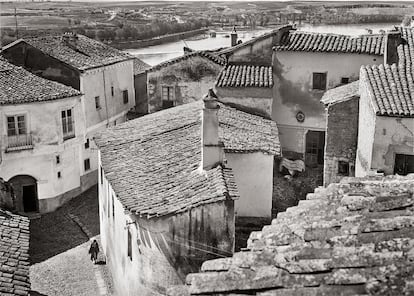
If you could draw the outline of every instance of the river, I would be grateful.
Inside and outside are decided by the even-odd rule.
[[[189,39],[153,46],[137,49],[128,49],[126,51],[134,55],[142,60],[152,66],[167,60],[183,55],[183,47],[186,46],[195,50],[204,50],[221,48],[230,46],[230,40],[229,36],[230,32],[217,32],[217,37],[211,37],[207,34],[194,37]],[[392,29],[395,24],[373,23],[375,24],[356,24],[334,25],[313,25],[305,24],[298,28],[299,30],[323,33],[333,33],[351,35],[353,36],[367,33],[368,28],[373,30],[373,33],[378,33],[380,29],[387,30]],[[270,28],[251,31],[242,31],[238,32],[238,38],[244,42],[253,38],[261,35],[272,30],[271,28]]]

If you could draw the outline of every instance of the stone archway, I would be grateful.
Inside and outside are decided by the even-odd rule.
[[[31,212],[39,212],[39,205],[37,189],[37,183],[36,179],[28,175],[18,175],[9,179],[8,183],[12,186],[15,197],[15,206],[17,211],[20,212],[30,213]]]

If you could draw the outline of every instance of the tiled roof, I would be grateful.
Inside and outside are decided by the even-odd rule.
[[[414,295],[414,221],[414,175],[406,177],[395,176],[362,179],[347,178],[338,184],[332,184],[325,188],[319,188],[296,206],[278,215],[269,226],[265,226],[262,231],[251,233],[246,251],[235,253],[232,258],[224,258],[208,261],[203,264],[201,273],[187,275],[187,286],[174,288],[169,295],[260,295],[264,296],[315,295]]]
[[[143,61],[137,58],[134,58],[133,63],[133,69],[134,75],[137,75],[141,73],[145,72],[145,70],[150,69],[148,68],[152,67]]]
[[[271,88],[273,85],[273,80],[272,67],[270,66],[239,65],[229,65],[221,71],[217,79],[216,84],[217,87],[264,87]]]
[[[338,103],[339,102],[343,102],[355,97],[359,97],[359,80],[353,82],[334,88],[329,90],[325,92],[320,101],[325,105]]]
[[[202,57],[207,59],[219,65],[224,66],[226,63],[226,59],[223,57],[213,52],[205,51],[193,51],[195,52],[190,52],[181,56],[169,60],[156,65],[148,69],[147,71],[156,71],[162,68],[188,59],[192,57]]]
[[[383,55],[384,51],[385,35],[363,35],[355,37],[345,35],[296,31],[292,31],[282,39],[281,44],[273,48],[277,51],[301,51],[324,52],[362,53],[377,55]]]
[[[29,219],[25,217],[18,215],[12,213],[4,210],[0,210],[0,295],[6,296],[9,295],[29,295],[30,288],[29,271]]]
[[[68,86],[36,76],[22,68],[11,64],[4,59],[0,57],[0,105],[15,104],[19,104],[33,102],[40,102],[82,95],[80,92]]]
[[[117,49],[113,48],[98,41],[79,34],[75,37],[68,35],[51,35],[33,38],[25,38],[23,41],[40,50],[46,54],[51,56],[81,71],[93,68],[104,66],[131,59],[134,58],[130,55]],[[66,40],[73,40],[71,41],[64,41]]]
[[[96,138],[96,142],[101,152],[102,164],[106,176],[124,207],[131,212],[148,217],[157,216],[183,211],[200,204],[223,200],[227,195],[235,199],[238,195],[231,170],[221,166],[208,170],[205,175],[198,170],[201,160],[201,113],[203,102],[195,102],[153,113],[108,129]],[[245,153],[259,151],[271,154],[280,154],[280,149],[276,124],[272,121],[242,112],[230,107],[220,104],[219,115],[220,126],[219,133],[220,140],[224,143],[225,151]]]

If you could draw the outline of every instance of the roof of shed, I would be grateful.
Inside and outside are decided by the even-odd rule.
[[[297,206],[289,208],[286,212],[279,213],[270,226],[265,226],[262,231],[251,233],[246,251],[235,253],[232,258],[224,258],[208,261],[203,264],[201,273],[187,275],[187,286],[176,287],[170,291],[170,295],[232,295],[247,294],[268,296],[307,295],[414,295],[414,289],[414,228],[414,174],[406,177],[394,176],[358,179],[359,178],[346,178],[337,184],[332,184],[325,188],[318,188]]]
[[[131,212],[148,217],[159,216],[184,211],[189,208],[202,204],[223,200],[227,195],[235,199],[238,195],[231,169],[219,166],[204,173],[200,173],[199,168],[201,161],[201,114],[203,102],[195,102],[153,113],[111,128],[96,137],[96,142],[101,152],[102,165],[106,176],[124,207]],[[280,154],[280,147],[276,123],[270,120],[242,112],[220,103],[219,116],[220,125],[219,134],[220,139],[224,144],[225,151],[239,153],[261,152],[273,155]]]
[[[271,88],[273,85],[273,81],[272,66],[266,66],[244,65],[229,65],[222,70],[218,76],[216,83],[216,87],[262,87]]]
[[[140,74],[144,72],[148,69],[152,67],[151,66],[140,59],[136,58],[134,58],[133,63],[133,69],[134,75],[136,75]]]
[[[82,95],[79,91],[65,85],[39,77],[31,73],[20,67],[13,65],[0,56],[0,105],[5,105],[20,104],[34,102],[42,102]]]
[[[324,104],[326,105],[331,104],[335,104],[341,102],[343,102],[356,97],[359,97],[359,80],[353,82],[334,88],[329,90],[325,92],[320,101]]]
[[[325,33],[318,33],[299,31],[292,31],[282,39],[280,45],[274,47],[274,50],[279,51],[298,51],[321,52],[332,52],[353,53],[379,55],[383,55],[384,51],[385,35],[377,34],[363,35],[354,37],[345,35]]]
[[[1,263],[0,270],[0,287],[1,295],[29,295],[30,290],[29,267],[29,219],[25,217],[0,209],[0,259]]]
[[[26,38],[18,40],[9,45],[8,45],[3,48],[8,48],[20,42],[25,42],[34,47],[40,50],[44,53],[63,62],[80,71],[104,66],[128,60],[133,59],[133,56],[98,41],[79,34],[74,35],[70,34],[59,35],[50,35],[32,38]],[[64,41],[66,40],[73,40],[71,41]]]

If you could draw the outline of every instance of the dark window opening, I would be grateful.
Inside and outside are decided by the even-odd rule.
[[[95,98],[95,106],[97,110],[101,109],[100,98],[101,97],[97,96]]]
[[[349,163],[344,161],[339,161],[338,164],[338,174],[341,175],[345,176],[349,176]]]
[[[126,104],[127,104],[129,100],[128,95],[128,90],[124,90],[123,93],[123,103]]]
[[[342,77],[341,80],[341,84],[348,84],[349,82],[349,77]]]
[[[37,190],[36,185],[24,185],[23,187],[22,185],[23,197],[23,202],[24,212],[36,212],[38,211],[37,200]]]
[[[103,169],[101,165],[100,170],[100,180],[102,185],[103,183],[103,176],[104,178],[103,173]]]
[[[162,91],[162,108],[165,109],[173,107],[175,104],[174,87],[170,86],[162,86],[161,93]]]
[[[60,178],[61,178],[61,172],[59,172],[61,171],[57,172],[57,177]]]
[[[90,169],[90,159],[88,158],[89,159],[85,159],[84,162],[84,167],[85,171],[91,170]]]
[[[115,216],[115,212],[114,209],[115,211],[114,206],[114,197],[112,194],[112,216],[114,220]]]
[[[321,131],[308,131],[306,135],[306,151],[305,160],[306,164],[311,166],[322,165],[324,161],[324,154],[325,136],[325,132]]]
[[[128,229],[127,234],[127,254],[130,259],[131,261],[132,259],[132,237],[130,229]]]
[[[85,149],[88,149],[90,146],[89,139],[86,139],[86,141],[84,145]]]
[[[402,175],[406,175],[410,173],[414,173],[414,155],[398,154],[395,155],[394,174]]]
[[[327,75],[326,71],[325,73],[318,73],[314,72],[313,75],[313,89],[318,90],[326,90]]]
[[[60,162],[60,157],[58,154],[56,157],[56,164],[59,164]]]
[[[111,86],[111,95],[114,96],[114,88],[115,87]]]

